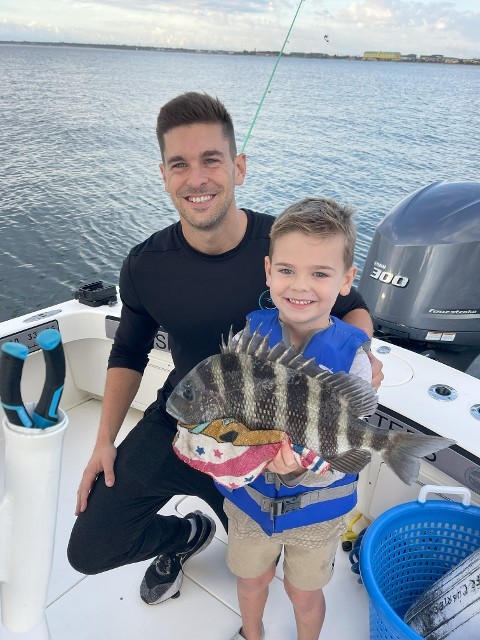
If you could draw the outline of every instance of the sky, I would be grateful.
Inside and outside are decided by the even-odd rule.
[[[480,58],[480,0],[0,0],[0,40],[21,40],[48,42],[70,42],[96,44],[120,44],[197,49],[246,50],[280,50],[286,38],[298,8],[298,14],[285,47],[285,53],[296,51],[326,53],[330,55],[362,55],[366,50],[398,51],[404,54],[414,53],[418,55],[440,54],[463,58]]]

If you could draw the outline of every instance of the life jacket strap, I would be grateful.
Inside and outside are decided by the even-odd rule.
[[[277,482],[278,476],[275,472],[265,471],[263,473],[265,483],[268,484],[276,484]]]
[[[331,488],[324,488],[281,498],[271,498],[266,496],[247,484],[244,488],[252,499],[260,506],[262,512],[268,512],[271,518],[277,517],[295,510],[302,509],[312,504],[342,498],[350,495],[354,493],[357,486],[357,482],[347,484]]]

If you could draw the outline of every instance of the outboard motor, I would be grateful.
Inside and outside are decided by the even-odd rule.
[[[369,307],[374,323],[375,334],[379,337],[421,342],[431,347],[480,347],[480,182],[436,182],[418,190],[396,205],[377,227],[360,280],[359,289]]]

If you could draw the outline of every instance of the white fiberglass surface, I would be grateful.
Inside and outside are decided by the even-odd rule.
[[[157,606],[148,606],[139,598],[139,586],[149,561],[127,566],[102,574],[86,577],[70,568],[66,556],[66,546],[74,518],[75,496],[78,482],[94,443],[101,406],[98,400],[89,400],[68,412],[69,424],[65,438],[54,557],[46,614],[51,640],[96,640],[100,638],[120,640],[141,637],[145,640],[163,638],[171,640],[184,640],[190,637],[200,640],[229,640],[240,627],[235,581],[225,565],[226,535],[219,523],[216,537],[207,550],[189,561],[185,568],[185,578],[180,597]],[[368,640],[368,599],[364,588],[351,571],[347,554],[339,549],[334,577],[326,589],[327,613],[322,636],[348,640],[353,635],[359,640]],[[282,572],[280,567],[272,584],[265,614],[266,638],[278,640],[295,640],[296,634],[292,609],[283,588]],[[183,515],[195,509],[209,509],[204,503],[196,498],[179,496],[171,501],[162,511]],[[9,632],[0,625],[0,637],[10,640],[37,640],[34,635]],[[123,437],[141,416],[139,412],[130,410],[119,437]],[[0,468],[3,468],[3,439],[0,443]]]

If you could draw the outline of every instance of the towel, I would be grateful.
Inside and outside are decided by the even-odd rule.
[[[248,484],[258,477],[275,457],[285,441],[290,445],[297,463],[305,469],[320,475],[329,470],[330,465],[309,449],[292,443],[288,435],[284,431],[274,429],[252,430],[232,418],[222,418],[198,425],[186,425],[179,422],[173,445],[176,455],[183,461],[192,467],[211,476],[217,482],[230,489],[234,489]]]

